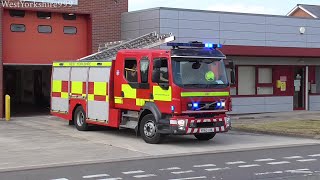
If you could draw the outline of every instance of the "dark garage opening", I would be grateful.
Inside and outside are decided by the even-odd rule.
[[[10,95],[11,99],[11,112],[12,116],[17,116],[38,115],[49,114],[50,110],[50,102],[51,80],[51,65],[4,65],[4,93]]]

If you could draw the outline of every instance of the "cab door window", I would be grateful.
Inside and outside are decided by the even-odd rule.
[[[148,83],[149,67],[149,62],[150,64],[148,57],[143,57],[140,62],[140,71],[141,79],[141,83]]]
[[[153,60],[159,60],[161,61],[160,74],[160,83],[168,83],[169,76],[168,69],[168,62],[166,58],[156,58]],[[155,70],[155,67],[154,68]]]
[[[129,83],[136,83],[138,82],[137,65],[137,61],[134,59],[126,59],[125,61],[124,76]]]

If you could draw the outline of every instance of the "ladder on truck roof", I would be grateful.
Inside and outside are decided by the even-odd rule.
[[[135,39],[127,41],[120,41],[112,42],[104,44],[104,47],[99,46],[99,52],[93,54],[82,58],[78,59],[78,61],[112,61],[116,56],[118,51],[122,49],[135,49],[150,48],[158,46],[165,43],[170,42],[175,40],[175,38],[171,33],[167,34],[163,34],[161,35],[155,32],[153,32],[139,37]]]

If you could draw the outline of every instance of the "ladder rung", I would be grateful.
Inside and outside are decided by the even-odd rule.
[[[175,38],[171,33],[169,34],[165,34],[161,35],[156,33],[157,32],[154,32],[147,34],[132,40],[126,41],[127,42],[122,41],[118,41],[114,42],[106,43],[100,46],[99,47],[99,52],[93,54],[79,59],[77,60],[82,61],[112,61],[115,57],[118,51],[122,49],[133,49],[150,48],[158,46],[162,44],[170,42],[174,40],[175,40]]]

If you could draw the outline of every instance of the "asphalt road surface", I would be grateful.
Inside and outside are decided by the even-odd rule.
[[[258,179],[269,180],[273,179],[296,180],[320,180],[320,145],[310,145],[308,146],[291,147],[283,148],[256,150],[240,152],[235,152],[197,155],[183,156],[164,158],[127,161],[108,163],[81,165],[70,166],[54,168],[46,168],[31,170],[7,172],[0,173],[0,180],[100,180],[135,179],[143,179],[162,180],[166,179],[175,180],[185,180],[202,179],[245,180]]]

